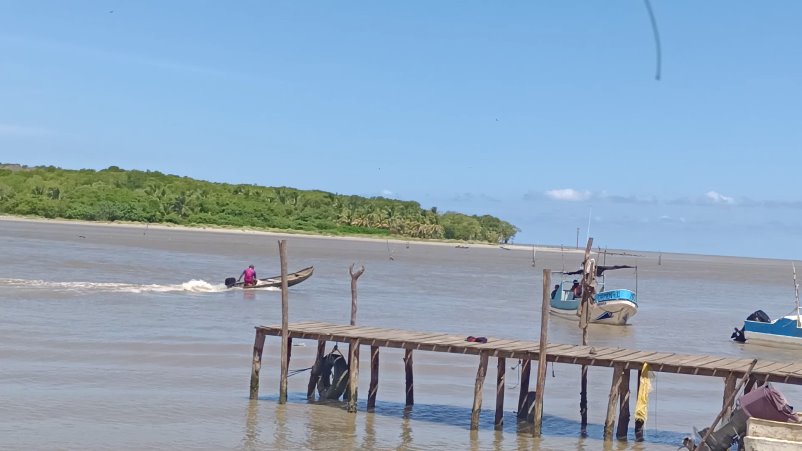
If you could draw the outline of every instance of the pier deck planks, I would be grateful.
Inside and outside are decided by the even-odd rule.
[[[466,337],[445,333],[410,331],[387,328],[354,326],[315,322],[300,322],[289,324],[289,337],[298,339],[321,340],[347,342],[356,339],[363,345],[420,350],[458,354],[478,355],[483,352],[495,357],[537,359],[539,351],[538,342],[515,339],[488,337],[488,343],[467,342]],[[710,355],[692,355],[609,347],[600,347],[550,343],[547,346],[547,360],[553,362],[609,367],[620,364],[629,369],[639,369],[643,363],[649,363],[651,371],[723,377],[731,373],[740,377],[748,370],[752,360]],[[754,377],[771,381],[798,385],[802,385],[802,365],[794,362],[775,362],[759,360],[752,373]],[[281,336],[281,326],[257,326],[257,331],[272,336]]]

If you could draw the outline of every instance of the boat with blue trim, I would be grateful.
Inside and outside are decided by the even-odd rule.
[[[736,328],[730,337],[737,342],[773,346],[802,348],[802,317],[800,313],[799,288],[796,278],[795,265],[792,264],[794,279],[796,306],[795,311],[772,321],[763,310],[758,310],[749,315],[745,321],[742,329]]]
[[[596,275],[601,278],[600,291],[591,295],[589,306],[589,322],[594,323],[613,325],[626,325],[631,318],[636,314],[638,309],[637,288],[637,266],[617,265],[615,266],[596,266]],[[550,313],[560,317],[577,320],[579,316],[579,310],[581,299],[581,286],[578,280],[563,280],[555,286],[551,293],[550,308]],[[635,290],[625,289],[604,290],[604,271],[624,268],[630,268],[635,270]],[[553,274],[570,275],[577,275],[582,274],[582,270],[570,272],[553,272]]]

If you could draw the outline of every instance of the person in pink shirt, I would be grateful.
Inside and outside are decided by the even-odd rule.
[[[256,272],[252,264],[243,271],[238,280],[238,281],[244,278],[244,286],[252,286],[256,285],[257,279]]]

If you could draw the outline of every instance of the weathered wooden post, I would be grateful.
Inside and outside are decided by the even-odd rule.
[[[550,290],[551,282],[551,273],[549,269],[543,269],[543,276],[542,300],[541,319],[541,325],[539,347],[539,362],[536,389],[535,393],[534,422],[532,432],[533,436],[540,436],[542,427],[543,404],[546,374],[547,358],[546,350],[547,346]]]
[[[376,398],[378,386],[379,370],[379,346],[371,346],[371,376],[367,404],[367,408],[369,411],[375,409]]]
[[[630,419],[630,381],[631,369],[624,369],[623,371],[619,393],[620,405],[618,425],[616,434],[616,438],[620,440],[627,441],[628,427]]]
[[[321,375],[326,343],[326,340],[318,340],[317,352],[315,362],[310,372],[310,376],[307,393],[307,399],[314,399],[314,392]]]
[[[503,357],[498,357],[497,362],[496,398],[496,408],[494,426],[495,430],[503,430],[503,412],[505,389],[506,359]]]
[[[612,382],[608,400],[607,416],[606,417],[604,427],[604,440],[608,440],[612,439],[616,415],[616,406],[618,400],[623,374],[623,363],[616,363],[613,368]]]
[[[414,405],[414,396],[413,373],[413,349],[405,349],[405,355],[403,359],[405,364],[405,375],[406,397],[406,401],[405,405],[408,407]]]
[[[258,399],[259,383],[259,377],[261,366],[262,357],[265,340],[265,334],[262,330],[258,329],[256,331],[254,345],[252,363],[252,372],[250,382],[250,399]]]
[[[593,239],[591,236],[588,240],[584,256],[583,264],[582,295],[580,305],[580,312],[579,325],[582,330],[582,345],[587,347],[588,333],[587,329],[589,320],[589,287],[587,283],[587,277],[590,252],[592,245]],[[581,435],[587,435],[587,383],[588,365],[581,365],[581,372],[580,408],[581,422]]]
[[[356,326],[357,304],[357,279],[363,274],[365,270],[364,265],[360,267],[361,268],[354,273],[354,263],[349,268],[349,273],[351,277],[351,309],[350,326]]]
[[[480,360],[475,383],[474,398],[471,417],[471,421],[470,430],[477,430],[479,425],[479,419],[482,402],[482,389],[486,374],[489,354],[488,351],[480,351]]]
[[[356,412],[357,400],[358,377],[359,357],[359,339],[352,339],[349,343],[349,356],[348,360],[349,372],[348,399],[348,412]],[[356,326],[357,304],[357,280],[364,272],[365,269],[363,265],[358,271],[354,272],[354,263],[349,268],[349,273],[351,277],[351,309],[350,326]]]
[[[518,405],[518,412],[517,417],[520,419],[527,419],[529,414],[527,406],[527,401],[529,389],[531,365],[531,362],[528,358],[521,361],[520,387]]]
[[[288,360],[289,352],[288,313],[288,291],[287,268],[286,245],[286,240],[279,240],[279,248],[281,267],[281,289],[282,311],[281,354],[281,372],[280,383],[279,404],[285,404],[287,400],[288,371],[289,359]]]
[[[359,357],[358,358],[359,339],[351,339],[349,346],[349,387],[348,412],[356,412],[357,408],[357,391],[358,373],[359,367],[358,363]]]

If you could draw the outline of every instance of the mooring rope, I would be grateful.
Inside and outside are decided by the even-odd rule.
[[[293,376],[312,369],[314,367],[309,367],[307,368],[298,369],[290,370],[288,373],[288,377],[292,377]]]

